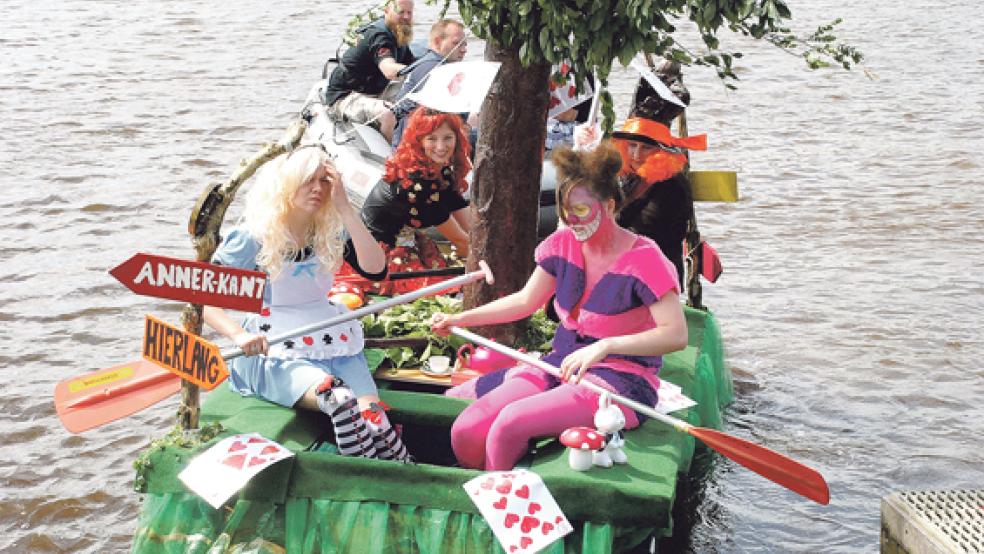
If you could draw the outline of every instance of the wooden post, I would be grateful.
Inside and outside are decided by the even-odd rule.
[[[684,251],[685,259],[685,275],[688,306],[698,309],[705,309],[702,303],[702,285],[700,279],[699,265],[701,261],[699,247],[701,240],[696,218],[696,205],[695,205],[686,231]],[[688,132],[686,114],[686,109],[678,117],[678,136],[687,138]],[[688,162],[684,170],[689,173],[689,151],[686,151]]]
[[[291,124],[279,142],[265,146],[251,158],[243,161],[233,175],[225,183],[209,185],[198,200],[191,214],[188,228],[198,261],[210,261],[220,241],[220,229],[227,209],[235,197],[238,188],[264,164],[285,152],[293,149],[300,142],[308,123],[299,119]],[[199,387],[187,381],[182,381],[182,400],[178,413],[179,424],[183,430],[197,429],[199,424],[200,404]],[[187,304],[182,313],[182,322],[185,330],[196,335],[202,335],[202,305]]]

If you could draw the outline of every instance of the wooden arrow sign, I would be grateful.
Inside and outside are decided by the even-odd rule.
[[[228,267],[202,262],[138,253],[122,264],[110,270],[110,274],[135,293],[145,295],[193,303],[258,313],[262,308],[264,287],[266,283],[266,275],[260,272]]]
[[[228,377],[229,373],[221,353],[218,347],[200,337],[168,324],[148,314],[145,319],[145,329],[142,354],[144,359],[150,361],[207,390],[211,390]]]

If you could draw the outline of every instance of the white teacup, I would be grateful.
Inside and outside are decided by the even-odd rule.
[[[450,358],[446,356],[439,355],[435,356],[430,356],[427,361],[427,368],[429,372],[437,374],[445,374],[450,373]]]

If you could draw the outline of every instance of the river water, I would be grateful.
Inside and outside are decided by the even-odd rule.
[[[984,144],[984,47],[977,37],[979,2],[961,0],[905,5],[885,0],[846,4],[829,0],[791,2],[797,27],[805,31],[838,15],[846,18],[839,34],[867,54],[866,72],[808,71],[801,61],[766,45],[737,38],[724,41],[747,54],[738,65],[739,91],[727,92],[710,71],[690,70],[690,133],[708,132],[711,150],[694,155],[694,168],[738,170],[741,202],[699,205],[700,229],[722,255],[725,272],[719,283],[705,287],[705,301],[720,319],[739,397],[728,413],[728,430],[817,467],[830,482],[832,501],[826,508],[810,503],[727,461],[717,464],[677,546],[695,552],[870,552],[878,549],[879,499],[895,490],[984,487],[983,408],[984,256],[981,251]],[[60,379],[137,358],[144,312],[176,321],[178,305],[128,293],[106,271],[138,251],[182,257],[193,255],[184,231],[190,208],[206,183],[223,180],[241,159],[282,135],[350,16],[369,6],[362,2],[269,2],[4,0],[0,36],[0,181],[7,192],[0,204],[0,367],[4,368],[0,402],[0,552],[127,552],[140,503],[131,489],[133,458],[172,424],[176,398],[119,422],[76,436],[64,431],[55,414],[51,391]],[[425,33],[437,10],[418,1],[417,33]],[[615,80],[621,115],[632,83]],[[472,41],[470,57],[480,58],[483,47]]]

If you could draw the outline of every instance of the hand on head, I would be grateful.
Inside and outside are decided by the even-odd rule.
[[[342,179],[339,173],[331,161],[326,161],[324,165],[326,173],[326,177],[329,181],[331,185],[330,192],[330,200],[335,209],[341,213],[343,210],[351,208],[345,187]]]

